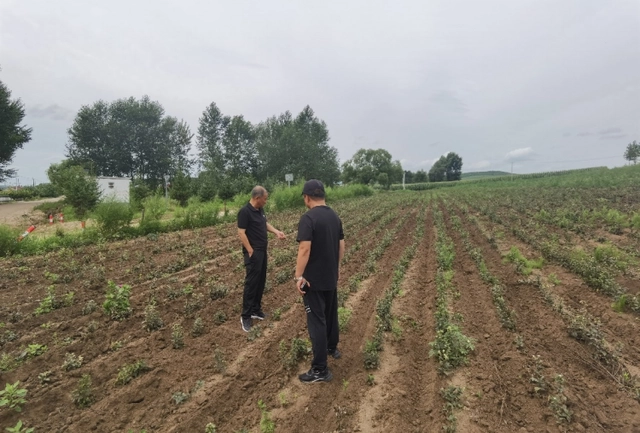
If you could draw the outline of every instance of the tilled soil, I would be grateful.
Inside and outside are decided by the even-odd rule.
[[[234,224],[99,245],[34,257],[4,259],[0,263],[0,337],[4,384],[19,381],[28,393],[21,413],[0,408],[0,428],[14,426],[19,419],[37,432],[205,432],[206,423],[215,423],[218,432],[267,431],[260,418],[269,416],[278,432],[435,432],[448,425],[441,390],[449,386],[463,387],[462,407],[454,410],[458,432],[640,431],[640,404],[594,361],[592,348],[570,337],[562,317],[551,308],[534,285],[525,282],[510,264],[503,263],[501,253],[513,245],[527,247],[506,236],[496,250],[464,214],[437,203],[445,218],[447,232],[455,246],[453,285],[459,293],[450,306],[464,333],[476,342],[468,364],[444,375],[428,352],[435,337],[435,228],[432,208],[427,210],[423,236],[392,306],[396,327],[385,336],[378,370],[364,369],[364,347],[376,329],[376,304],[392,281],[395,264],[414,237],[420,207],[404,200],[388,210],[396,215],[381,228],[376,221],[361,227],[362,209],[347,209],[341,215],[346,228],[347,250],[359,241],[360,245],[341,268],[340,290],[348,292],[345,304],[352,316],[340,340],[341,360],[329,359],[333,382],[305,385],[296,376],[309,367],[307,358],[291,369],[284,368],[282,349],[294,338],[308,339],[304,311],[290,276],[295,262],[297,213],[278,214],[271,222],[288,233],[287,241],[270,240],[268,284],[262,305],[270,317],[259,325],[260,335],[244,333],[238,324],[244,271]],[[638,368],[637,317],[612,312],[609,299],[592,292],[574,274],[549,263],[540,272],[553,273],[563,282],[554,291],[570,308],[584,308],[602,321],[607,341],[619,347],[623,362],[631,372]],[[502,327],[490,291],[450,220],[457,213],[473,244],[480,249],[488,268],[506,288],[506,304],[516,312],[516,330]],[[132,315],[121,321],[110,320],[101,309],[108,280],[132,286]],[[367,255],[377,247],[388,229],[395,235],[357,291],[349,292],[350,279],[365,269]],[[554,376],[562,375],[570,421],[560,422],[551,404]],[[93,403],[85,409],[76,407],[71,396],[84,374],[92,376]],[[34,316],[51,285],[60,301],[73,290],[73,304]],[[116,385],[119,370],[141,360],[149,369],[125,385]],[[164,325],[157,331],[144,329],[145,307],[154,304]],[[84,357],[80,368],[68,370],[62,368],[68,352]],[[548,389],[536,391],[531,377],[543,375]],[[30,356],[28,348],[36,343],[48,347],[40,356]],[[182,327],[184,347],[174,348],[176,326]],[[191,335],[197,317],[205,323],[202,336]],[[94,312],[86,310],[90,299],[98,305]],[[218,289],[226,289],[226,296],[211,296]],[[266,415],[257,405],[263,401]]]

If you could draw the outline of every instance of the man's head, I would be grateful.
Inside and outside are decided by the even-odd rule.
[[[324,202],[325,198],[325,191],[324,186],[321,181],[315,179],[311,179],[304,183],[302,194],[305,200],[305,204],[309,207],[309,202]]]
[[[263,208],[266,204],[268,199],[268,191],[264,187],[257,185],[252,189],[251,194],[251,204],[257,209]]]

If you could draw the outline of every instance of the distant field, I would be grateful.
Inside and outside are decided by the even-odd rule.
[[[463,180],[483,178],[490,177],[505,176],[510,175],[512,174],[507,172],[501,171],[485,171],[481,172],[476,172],[462,173],[462,178]]]

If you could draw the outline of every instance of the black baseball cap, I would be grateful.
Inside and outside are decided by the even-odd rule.
[[[302,194],[305,195],[323,198],[325,197],[325,191],[324,186],[322,182],[316,179],[312,179],[305,182],[303,189]]]

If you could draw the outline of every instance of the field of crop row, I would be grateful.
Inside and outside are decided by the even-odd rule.
[[[343,220],[347,247],[339,284],[342,359],[329,361],[335,379],[330,383],[304,385],[296,377],[308,367],[309,344],[303,308],[292,281],[297,247],[295,236],[301,209],[269,214],[271,223],[288,234],[287,241],[270,240],[268,280],[263,304],[269,318],[245,334],[239,324],[244,269],[234,223],[61,250],[32,257],[12,257],[0,260],[0,376],[7,403],[0,407],[0,428],[14,427],[19,421],[36,432],[356,432],[486,432],[543,431],[640,432],[640,340],[638,200],[633,190],[593,189],[578,195],[570,188],[493,188],[381,193],[371,197],[340,201],[334,206]]]

